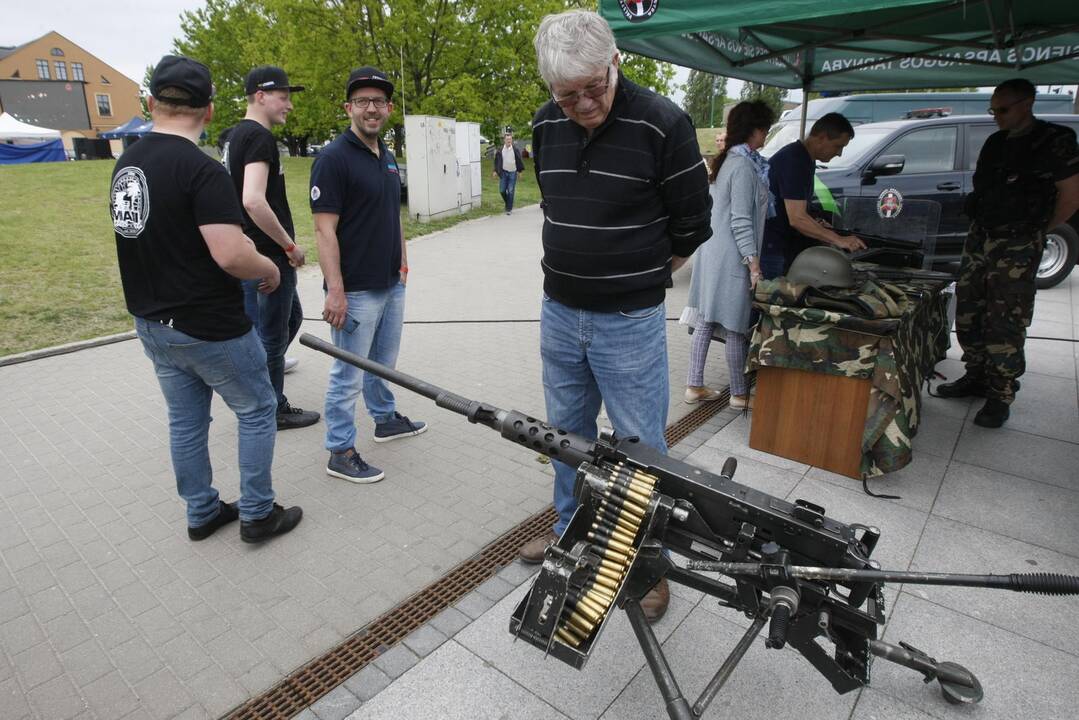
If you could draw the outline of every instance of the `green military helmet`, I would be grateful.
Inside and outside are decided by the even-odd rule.
[[[849,257],[841,251],[832,247],[820,245],[804,249],[794,260],[787,275],[787,280],[793,283],[807,285],[818,288],[830,287],[849,288],[856,285],[853,275]]]

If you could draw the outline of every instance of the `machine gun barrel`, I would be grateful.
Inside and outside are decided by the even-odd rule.
[[[811,581],[864,582],[895,582],[930,585],[960,586],[999,589],[1050,595],[1068,595],[1079,594],[1079,577],[1052,573],[1034,573],[999,575],[958,574],[948,573],[927,573],[907,571],[862,570],[800,566],[790,566],[784,569],[792,577]],[[761,576],[768,565],[761,563],[744,563],[693,561],[686,566],[690,570],[721,573],[730,576]]]
[[[469,399],[407,374],[342,349],[308,333],[303,333],[299,339],[300,343],[433,400],[437,406],[465,416],[472,423],[485,425],[499,432],[504,438],[574,467],[594,459],[593,443],[581,437],[553,427],[538,419],[514,410],[504,410],[489,404]]]

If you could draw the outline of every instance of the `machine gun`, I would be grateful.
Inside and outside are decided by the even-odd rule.
[[[618,437],[608,430],[592,442],[522,413],[471,400],[340,349],[306,333],[299,342],[432,399],[437,405],[497,431],[506,439],[577,468],[576,494],[580,504],[563,535],[547,549],[540,573],[510,619],[510,633],[575,668],[582,669],[615,607],[624,609],[673,720],[694,720],[700,717],[768,623],[767,648],[790,646],[802,654],[841,694],[868,685],[873,658],[882,658],[921,672],[926,682],[938,681],[945,699],[952,703],[977,703],[984,695],[978,679],[967,669],[953,662],[940,662],[907,643],[896,645],[877,640],[877,629],[885,620],[884,582],[982,587],[1054,595],[1079,594],[1079,577],[1045,573],[978,575],[883,571],[871,557],[881,535],[877,527],[842,523],[826,516],[824,508],[801,499],[791,503],[733,481],[737,462],[729,457],[719,476],[666,456],[630,437]],[[713,596],[721,604],[743,613],[753,622],[693,705],[681,693],[660,645],[645,619],[639,601],[663,577]],[[668,550],[690,559],[686,569],[672,564]],[[817,639],[835,646],[830,655]],[[724,583],[705,572],[730,578]]]

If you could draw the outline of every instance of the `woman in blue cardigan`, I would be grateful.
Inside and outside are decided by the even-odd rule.
[[[720,392],[704,386],[703,371],[710,342],[714,334],[726,339],[726,357],[730,371],[730,408],[749,409],[752,404],[744,371],[751,314],[751,293],[761,275],[759,262],[765,219],[774,213],[774,199],[769,195],[768,162],[758,153],[774,120],[773,112],[764,101],[740,102],[729,113],[726,130],[726,148],[712,160],[709,176],[712,198],[712,237],[698,249],[694,263],[688,306],[697,310],[685,396],[685,401],[692,404],[717,398]]]

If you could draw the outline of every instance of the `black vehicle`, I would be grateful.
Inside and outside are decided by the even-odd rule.
[[[956,116],[926,119],[862,124],[856,127],[856,134],[841,156],[825,164],[818,163],[818,187],[823,184],[839,204],[843,198],[855,197],[880,200],[882,206],[910,200],[929,200],[940,204],[940,222],[936,237],[928,245],[932,268],[956,272],[970,220],[962,214],[965,198],[972,190],[972,178],[979,152],[985,141],[998,128],[989,116]],[[1037,287],[1049,288],[1064,280],[1076,264],[1079,253],[1079,213],[1070,222],[1049,231],[1038,274]],[[1044,114],[1039,119],[1071,127],[1079,134],[1079,115]],[[824,216],[819,192],[810,209],[815,215]]]

